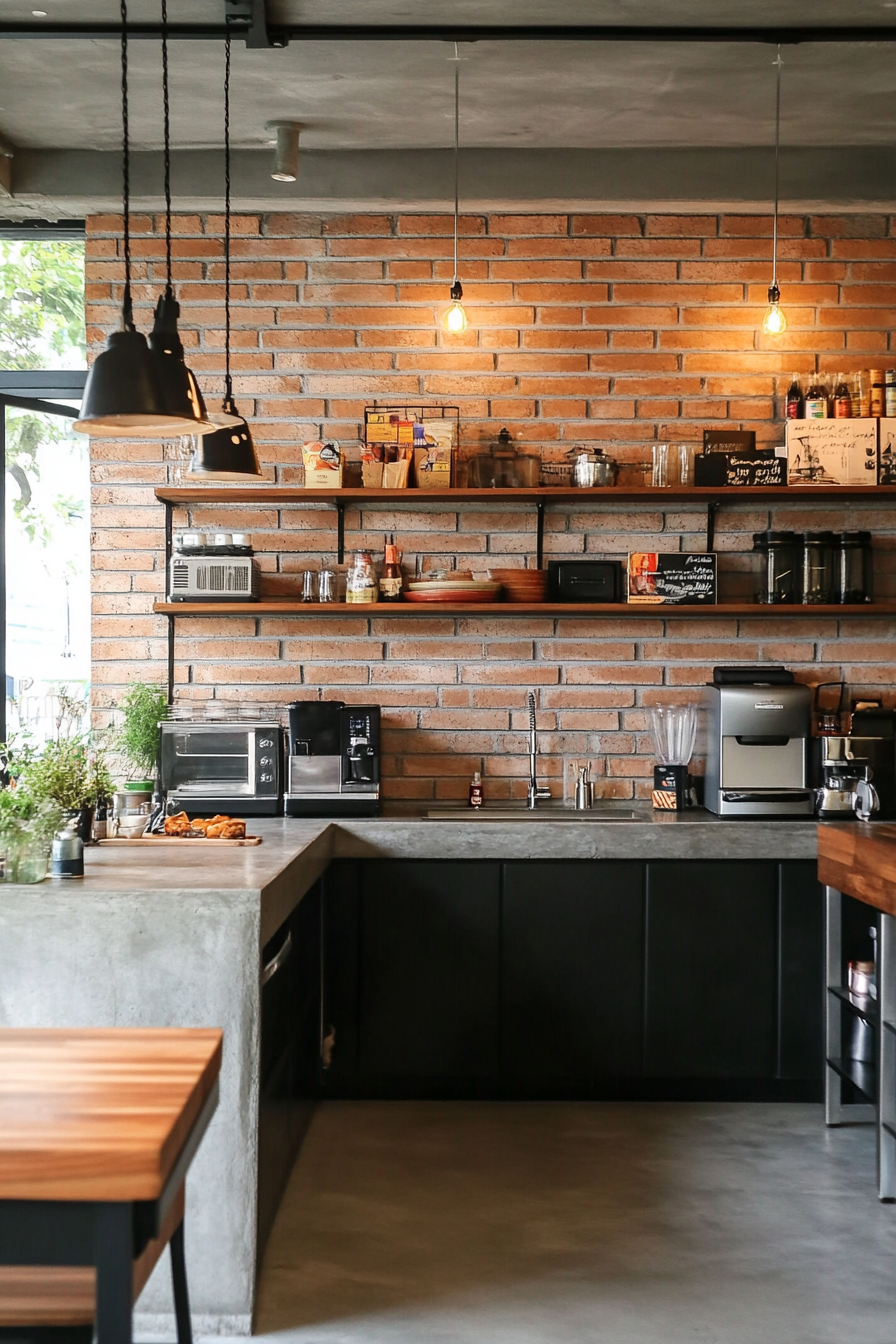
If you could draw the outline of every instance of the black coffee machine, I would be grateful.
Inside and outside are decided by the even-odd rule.
[[[285,809],[287,816],[314,816],[377,815],[380,804],[380,706],[347,706],[341,701],[298,701],[289,706],[289,748]]]

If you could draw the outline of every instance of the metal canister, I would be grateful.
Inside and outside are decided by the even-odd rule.
[[[77,831],[77,819],[73,819],[66,826],[64,830],[55,836],[52,843],[51,860],[51,876],[66,879],[84,878],[84,845]]]

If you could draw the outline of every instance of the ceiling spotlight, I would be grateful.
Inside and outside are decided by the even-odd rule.
[[[48,12],[43,10],[37,9],[32,10],[32,16],[36,18],[43,18],[48,16]]]
[[[266,123],[266,129],[276,132],[274,164],[271,174],[273,180],[284,182],[295,182],[298,175],[299,133],[302,128],[301,123],[289,120],[274,120]]]

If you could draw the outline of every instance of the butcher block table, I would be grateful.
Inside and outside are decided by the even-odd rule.
[[[141,1285],[140,1261],[170,1238],[179,1332],[189,1338],[182,1219],[184,1177],[216,1107],[223,1033],[208,1029],[1,1029],[0,1034],[0,1304],[5,1284],[15,1283],[23,1299],[42,1266],[95,1267],[95,1326],[97,1344],[131,1344],[134,1285]],[[49,1280],[65,1285],[65,1274],[57,1269]],[[84,1285],[71,1270],[75,1298]]]
[[[896,824],[878,823],[821,824],[818,829],[818,879],[825,886],[826,920],[825,1110],[828,1125],[838,1125],[850,1120],[873,1120],[878,1128],[878,1193],[881,1200],[896,1201]],[[868,919],[877,923],[877,999],[865,1001],[847,993],[845,961],[857,953],[843,946],[842,895],[849,895],[880,914]],[[843,1020],[851,1015],[860,1017],[874,1027],[874,1061],[862,1062],[851,1059],[843,1045]],[[841,1097],[843,1077],[851,1081],[865,1102],[845,1106]]]

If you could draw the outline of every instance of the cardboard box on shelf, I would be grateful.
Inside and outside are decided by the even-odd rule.
[[[872,486],[878,483],[878,421],[875,417],[858,419],[788,420],[785,429],[788,469],[788,484],[819,486]]]

